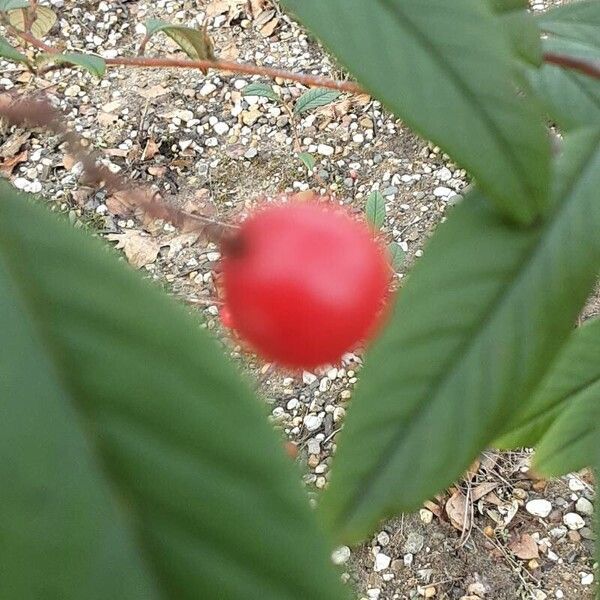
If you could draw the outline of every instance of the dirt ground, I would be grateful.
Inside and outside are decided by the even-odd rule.
[[[80,71],[53,72],[34,80],[25,70],[1,63],[1,88],[45,91],[53,96],[77,131],[103,152],[108,165],[139,183],[154,185],[168,201],[222,220],[234,220],[260,202],[284,192],[318,189],[334,195],[353,210],[363,211],[368,193],[378,188],[386,198],[385,234],[404,248],[407,257],[398,275],[398,285],[422,252],[424,243],[467,184],[466,174],[437,149],[416,136],[372,99],[342,95],[334,104],[291,121],[286,111],[269,100],[242,96],[242,90],[253,78],[210,72],[111,69],[101,82]],[[360,547],[336,549],[334,559],[361,599],[382,600],[422,598],[510,600],[556,598],[591,600],[597,571],[593,566],[593,535],[588,500],[595,500],[591,476],[586,472],[549,482],[536,480],[528,471],[530,452],[500,453],[489,450],[457,486],[425,505],[420,513],[390,521]],[[118,198],[84,185],[79,164],[61,150],[59,139],[37,132],[3,131],[0,152],[6,163],[9,150],[23,159],[3,171],[19,188],[40,193],[57,210],[67,213],[76,227],[86,227],[124,248],[126,259],[203,316],[206,324],[254,382],[270,408],[273,422],[299,449],[298,459],[311,495],[327,485],[331,458],[361,364],[360,354],[346,354],[344,363],[307,374],[276,371],[244,350],[219,321],[220,302],[215,284],[219,255],[216,248],[171,227],[124,214]],[[321,47],[271,1],[255,2],[254,12],[246,1],[178,0],[103,2],[53,1],[60,21],[56,30],[71,48],[110,56],[133,55],[144,32],[140,24],[150,17],[197,26],[209,15],[209,30],[220,57],[333,77],[342,75]],[[165,36],[156,36],[147,47],[148,55],[166,55],[178,50]],[[275,81],[275,88],[289,104],[305,90],[301,85]],[[296,144],[316,158],[315,172],[311,175],[293,151]],[[552,509],[543,518],[530,513],[528,501],[549,500]],[[570,530],[563,522],[568,514],[579,514],[584,526]],[[600,313],[597,295],[586,308],[584,319]],[[467,520],[456,507],[460,499],[467,498]],[[545,5],[537,1],[532,8],[540,11]]]

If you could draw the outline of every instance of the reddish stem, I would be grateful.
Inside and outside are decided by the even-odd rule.
[[[600,79],[600,61],[591,61],[557,53],[547,52],[543,56],[546,63],[557,65],[566,68],[578,71],[582,73],[597,79]]]
[[[155,58],[138,56],[140,57],[129,57],[106,59],[106,65],[111,66],[123,66],[157,68],[184,68],[204,70],[211,68],[217,70],[252,75],[260,75],[274,79],[279,78],[298,82],[308,86],[313,86],[360,94],[365,92],[356,82],[333,80],[325,77],[294,73],[281,69],[267,67],[244,63],[220,60],[191,60],[172,58]]]

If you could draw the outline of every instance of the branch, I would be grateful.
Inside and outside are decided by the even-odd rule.
[[[210,68],[220,71],[227,71],[233,73],[261,76],[274,79],[279,78],[290,81],[295,81],[307,86],[313,86],[357,94],[365,92],[356,82],[335,80],[324,77],[295,73],[281,69],[216,59],[194,60],[171,58],[155,58],[138,56],[130,57],[104,59],[107,66],[119,66],[143,68],[184,68],[205,71]],[[48,53],[58,53],[58,50],[33,36],[32,34],[10,27],[10,33],[19,37],[34,47]]]
[[[207,217],[186,212],[166,203],[159,194],[148,187],[134,187],[127,178],[114,173],[100,162],[100,156],[89,149],[86,141],[67,126],[65,116],[53,107],[46,97],[19,97],[10,93],[0,94],[0,115],[12,125],[43,128],[61,136],[66,144],[69,152],[82,164],[84,174],[89,183],[101,185],[110,193],[118,193],[120,202],[128,209],[138,209],[154,219],[162,219],[185,231],[197,231],[207,239],[222,246],[234,246],[236,242],[235,234],[237,226],[224,223]]]
[[[357,83],[350,81],[333,80],[325,77],[294,73],[281,69],[267,67],[244,63],[220,60],[189,60],[172,58],[125,57],[123,58],[106,59],[106,65],[111,66],[121,66],[155,68],[183,68],[203,70],[211,68],[216,70],[249,75],[259,75],[273,79],[278,78],[301,83],[307,86],[313,86],[358,94],[365,92]]]
[[[577,71],[597,79],[600,79],[600,61],[591,61],[557,53],[547,52],[543,56],[546,63],[552,64]]]

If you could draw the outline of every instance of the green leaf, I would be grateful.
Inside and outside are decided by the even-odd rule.
[[[90,73],[100,78],[104,76],[106,69],[106,64],[104,59],[96,55],[73,53],[67,53],[63,54],[41,54],[37,57],[36,62],[43,64],[47,63],[64,64],[82,67]]]
[[[35,18],[31,26],[31,32],[34,37],[41,38],[45,37],[55,25],[57,21],[56,13],[50,8],[46,6],[42,6],[38,5],[36,9]],[[8,18],[11,25],[18,30],[25,31],[25,15],[22,9],[8,11]]]
[[[600,263],[600,198],[600,131],[582,132],[569,139],[559,163],[553,211],[548,220],[528,229],[516,229],[495,213],[477,192],[453,209],[432,240],[397,299],[394,313],[385,332],[369,352],[333,464],[331,484],[322,501],[323,514],[338,537],[347,542],[362,539],[384,516],[417,509],[422,502],[457,479],[478,453],[501,432],[505,422],[534,389],[571,331],[572,325],[594,284]]]
[[[600,60],[600,3],[596,0],[586,0],[572,3],[552,9],[538,16],[538,22],[543,31],[552,36],[552,38],[571,42],[571,54],[584,58],[590,58],[592,51]]]
[[[543,54],[542,47],[541,32],[533,15],[523,10],[521,11],[509,12],[500,16],[500,20],[512,44],[517,56],[523,60],[539,68],[543,63]]]
[[[379,230],[384,224],[386,213],[385,201],[381,193],[377,190],[374,190],[369,196],[367,200],[365,211],[367,219],[375,229]]]
[[[546,376],[530,400],[518,409],[515,414],[507,423],[505,429],[506,433],[493,445],[503,448],[530,447],[536,445],[546,432],[563,412],[574,409],[575,402],[589,407],[594,400],[600,400],[600,318],[581,326],[575,331]]]
[[[327,105],[332,103],[340,96],[340,92],[333,90],[317,88],[309,90],[298,98],[294,106],[294,114],[299,115]]]
[[[399,244],[395,242],[391,242],[388,246],[388,251],[390,258],[391,265],[395,272],[399,272],[405,261],[406,254]]]
[[[148,39],[159,32],[163,32],[169,37],[186,53],[189,58],[196,60],[201,60],[214,59],[213,45],[211,40],[206,31],[176,25],[157,19],[150,19],[145,23]]]
[[[315,159],[313,155],[307,152],[303,152],[298,155],[298,157],[306,167],[308,171],[314,171],[315,165]]]
[[[536,66],[540,66],[543,61],[541,40],[540,36],[541,32],[533,15],[528,12],[528,0],[488,0],[490,7],[499,16],[500,21],[518,56],[522,59]]]
[[[568,403],[539,442],[533,462],[533,466],[537,472],[549,477],[558,476],[577,471],[589,466],[594,459],[594,454],[600,441],[600,386],[596,385],[576,394]]]
[[[204,598],[290,600],[343,598],[338,579],[328,564],[328,552],[295,471],[265,417],[264,408],[241,381],[220,350],[188,312],[120,262],[109,249],[74,229],[2,182],[0,186],[0,325],[0,402],[2,406],[0,524],[1,598],[59,598],[69,600],[117,598],[179,600]]]
[[[537,93],[549,116],[562,130],[567,131],[600,122],[600,81],[570,69],[566,69],[550,64],[545,64],[541,69],[529,72],[529,79],[533,88]],[[574,56],[581,53],[580,45],[569,40],[557,39],[548,39],[543,41],[544,50]],[[586,52],[588,58],[595,59],[596,50]]]
[[[2,36],[0,36],[0,57],[13,61],[25,63],[29,62],[26,56],[21,53],[17,50]]]
[[[253,82],[244,87],[242,91],[242,96],[250,96],[265,97],[273,101],[277,102],[281,102],[281,97],[275,91],[271,85],[259,82]]]
[[[29,7],[29,0],[0,0],[0,12],[5,12],[16,9],[27,8]]]
[[[517,62],[502,26],[487,4],[478,0],[329,0],[283,0],[327,45],[368,90],[383,101],[400,118],[422,135],[434,141],[472,174],[502,214],[523,223],[530,223],[547,207],[550,146],[535,102],[518,96],[515,90]]]

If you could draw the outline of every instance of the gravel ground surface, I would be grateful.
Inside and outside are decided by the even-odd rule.
[[[45,91],[55,97],[77,131],[105,153],[107,164],[136,181],[155,185],[168,200],[190,210],[224,220],[235,219],[265,199],[286,192],[322,188],[356,211],[363,211],[368,193],[378,188],[386,199],[387,215],[383,231],[407,252],[397,283],[421,254],[424,242],[466,185],[465,173],[439,151],[410,132],[370,98],[342,95],[334,104],[291,121],[287,112],[269,99],[242,96],[242,89],[255,78],[176,70],[110,70],[101,82],[80,71],[51,72],[36,81],[24,70],[1,63],[1,87]],[[586,472],[547,483],[529,474],[529,452],[502,454],[491,451],[483,454],[462,481],[424,506],[420,513],[389,522],[360,548],[337,548],[332,557],[363,599],[377,600],[428,598],[512,600],[554,598],[591,599],[594,579],[592,517],[594,494],[591,475]],[[298,447],[298,457],[311,495],[327,485],[330,461],[361,366],[360,354],[347,354],[343,363],[308,374],[276,371],[245,351],[220,323],[217,287],[219,255],[215,247],[166,225],[126,215],[118,197],[87,186],[81,179],[81,165],[61,151],[60,140],[37,132],[3,131],[0,169],[21,189],[41,193],[56,210],[67,212],[75,226],[92,228],[123,249],[127,260],[199,312],[236,361],[256,383],[271,411],[273,423]],[[59,17],[58,32],[69,49],[97,52],[106,56],[133,55],[145,31],[139,24],[152,17],[197,26],[210,16],[210,32],[220,57],[330,76],[341,76],[331,59],[270,0],[195,0],[97,2],[52,0]],[[149,56],[177,53],[176,45],[159,35],[147,46]],[[301,85],[275,81],[274,87],[290,105],[305,90]],[[293,151],[299,147],[316,157],[314,175],[309,173]],[[597,300],[591,299],[585,317],[599,313]],[[545,4],[535,1],[533,10],[542,10]]]

